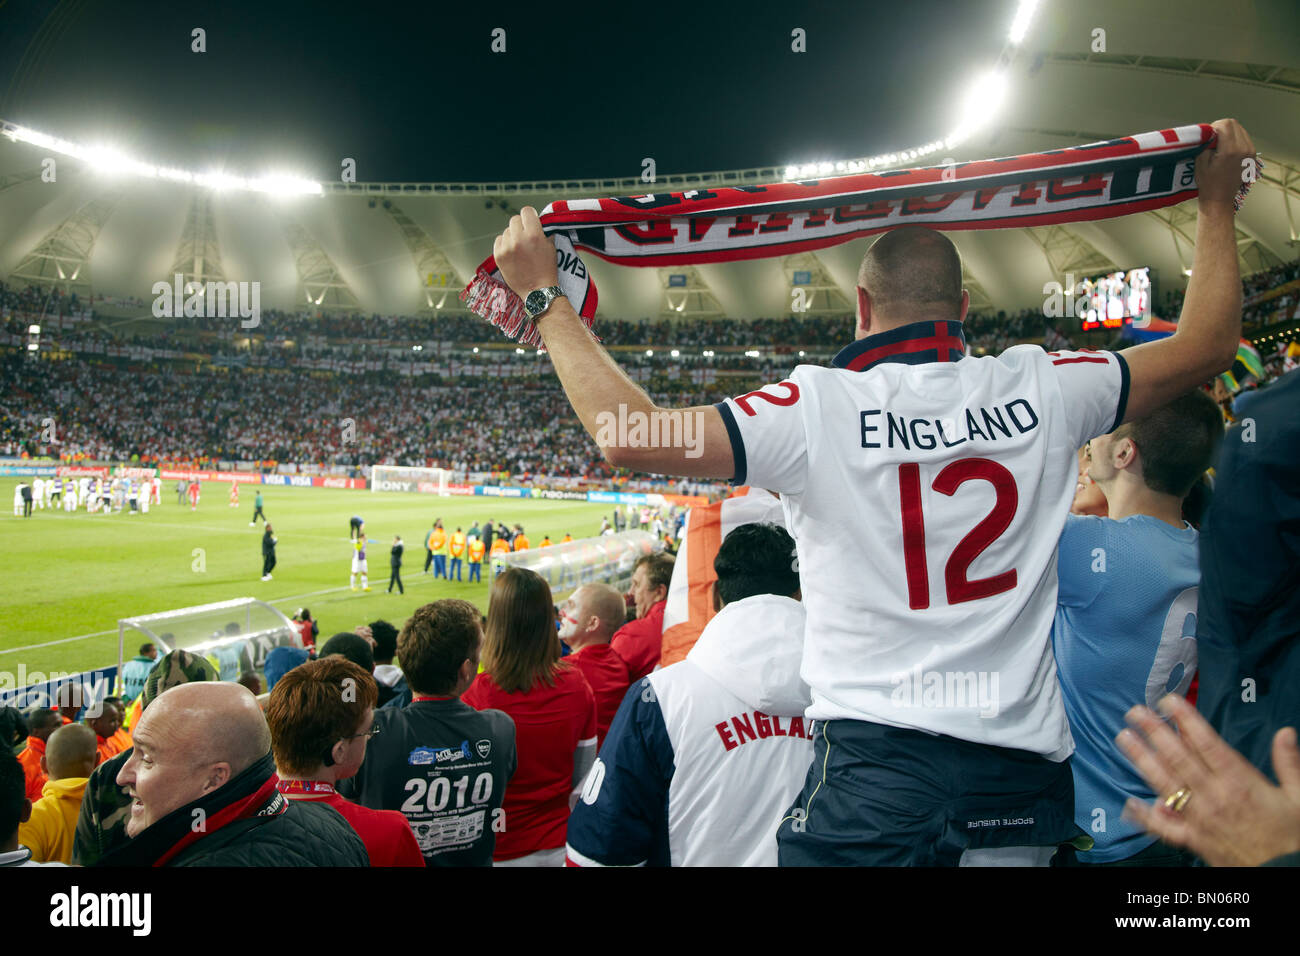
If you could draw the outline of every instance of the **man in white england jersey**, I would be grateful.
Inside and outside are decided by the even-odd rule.
[[[677,411],[695,416],[703,447],[635,447],[611,443],[606,414],[664,414],[601,349],[558,289],[555,251],[531,207],[516,216],[494,245],[495,262],[516,294],[551,289],[533,316],[575,412],[611,464],[640,472],[729,479],[778,492],[797,545],[807,620],[801,676],[811,688],[816,747],[804,789],[777,832],[782,864],[978,864],[1046,862],[1059,844],[1085,836],[1073,825],[1072,745],[1049,639],[1057,599],[1056,548],[1074,492],[1077,447],[1190,391],[1232,364],[1240,332],[1241,300],[1232,206],[1254,146],[1235,120],[1215,123],[1219,143],[1195,161],[1199,188],[1196,265],[1176,334],[1118,353],[1049,353],[1026,345],[986,359],[967,356],[962,327],[968,304],[957,251],[941,233],[910,227],[887,233],[868,250],[859,273],[856,338],[828,368],[800,366],[784,381],[722,403]]]
[[[1129,300],[1128,314],[1136,319],[1143,317],[1149,312],[1148,293],[1150,285],[1149,268],[1133,269],[1128,275]]]

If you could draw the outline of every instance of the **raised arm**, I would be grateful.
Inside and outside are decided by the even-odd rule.
[[[1217,148],[1204,150],[1196,160],[1196,177],[1199,193],[1194,267],[1175,334],[1166,339],[1127,349],[1122,353],[1130,371],[1130,388],[1124,421],[1140,418],[1232,367],[1241,332],[1242,293],[1238,264],[1233,201],[1243,181],[1243,161],[1256,153],[1247,132],[1233,119],[1224,119],[1212,124],[1218,135]]]
[[[734,473],[731,445],[721,416],[713,406],[673,409],[660,409],[596,342],[566,297],[560,297],[537,319],[539,331],[567,396],[579,419],[610,464],[643,472],[688,477],[731,479]],[[509,287],[522,298],[533,290],[558,284],[554,242],[544,234],[536,210],[526,205],[494,243],[494,258]]]

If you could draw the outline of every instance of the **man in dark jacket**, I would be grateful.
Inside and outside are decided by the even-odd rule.
[[[484,545],[484,555],[490,554],[493,541],[496,535],[496,531],[492,519],[488,519],[482,528],[481,535]]]
[[[400,575],[404,545],[399,535],[395,536],[390,555],[390,581],[386,592],[391,593],[395,582],[400,594],[404,594],[404,589]]]
[[[1258,392],[1247,416],[1225,432],[1212,501],[1201,528],[1199,605],[1196,621],[1200,683],[1196,708],[1223,738],[1264,774],[1277,781],[1278,769],[1272,765],[1272,741],[1277,728],[1300,725],[1300,459],[1295,450],[1300,438],[1300,372],[1292,371]]]
[[[101,857],[118,848],[128,841],[125,829],[133,802],[116,782],[117,775],[133,754],[133,747],[105,761],[94,769],[85,788],[74,837],[73,863],[80,866],[94,865]],[[201,655],[178,649],[162,657],[146,679],[144,689],[138,697],[142,712],[165,691],[184,683],[219,680],[215,668]],[[170,640],[172,636],[165,633],[164,639]]]
[[[262,551],[264,562],[262,581],[268,581],[272,579],[271,571],[276,565],[275,547],[277,540],[273,535],[269,521],[265,526],[262,542]]]
[[[208,682],[180,685],[159,698],[142,715],[134,734],[133,754],[119,772],[116,781],[133,798],[125,830],[131,842],[100,859],[100,866],[369,866],[369,858],[363,843],[343,817],[329,807],[308,802],[290,802],[278,791],[269,730],[254,696],[244,687],[230,683]]]

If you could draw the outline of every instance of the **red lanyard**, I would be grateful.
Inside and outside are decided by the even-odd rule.
[[[276,785],[279,792],[286,794],[300,793],[307,794],[332,794],[336,791],[331,783],[320,781],[279,780]]]
[[[450,696],[418,695],[413,695],[412,699],[412,703],[417,702],[448,700],[455,699]]]

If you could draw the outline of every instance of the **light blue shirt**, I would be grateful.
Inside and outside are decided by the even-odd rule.
[[[1103,863],[1127,859],[1154,843],[1156,838],[1120,816],[1128,796],[1153,801],[1155,795],[1116,745],[1115,737],[1126,725],[1123,715],[1136,704],[1152,707],[1167,693],[1185,694],[1195,673],[1197,588],[1199,582],[1198,533],[1188,525],[1180,530],[1152,516],[1134,515],[1119,521],[1099,517],[1070,515],[1060,540],[1058,558],[1059,595],[1052,636],[1066,711],[1076,748],[1072,763],[1075,786],[1075,822],[1095,839],[1095,849],[1078,855],[1084,863]]]

